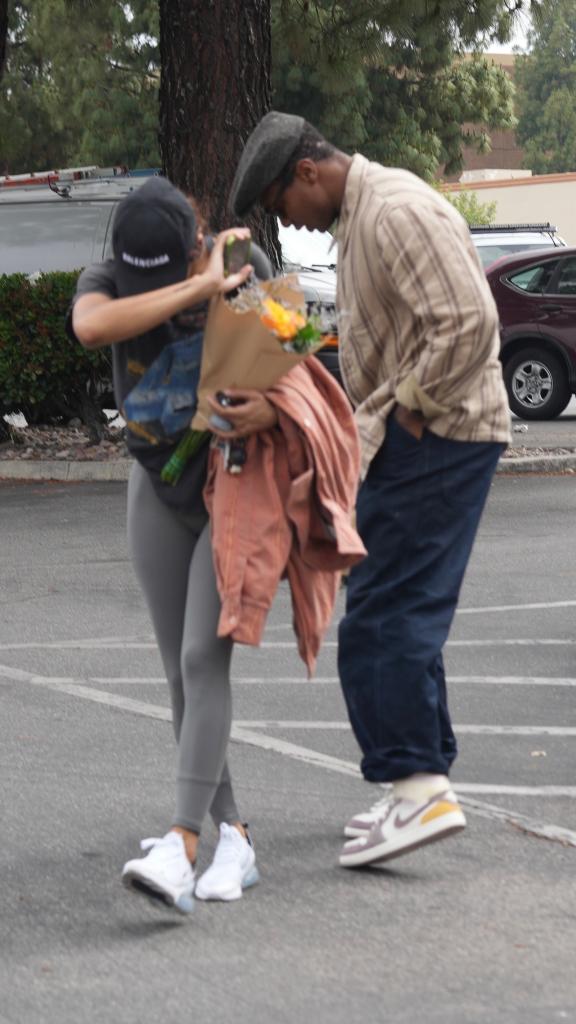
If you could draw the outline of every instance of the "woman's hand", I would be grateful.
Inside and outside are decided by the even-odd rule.
[[[212,278],[218,292],[224,293],[234,290],[246,281],[253,269],[251,264],[246,264],[239,272],[225,276],[224,265],[224,250],[227,240],[231,237],[246,239],[250,237],[250,229],[238,227],[225,230],[218,235],[212,248],[205,273]]]
[[[228,431],[220,430],[209,423],[209,427],[217,436],[223,440],[245,437],[258,432],[271,429],[277,425],[278,417],[275,407],[260,391],[254,390],[227,389],[225,393],[227,397],[238,404],[223,406],[213,396],[208,396],[208,403],[212,411],[232,424],[232,429]]]

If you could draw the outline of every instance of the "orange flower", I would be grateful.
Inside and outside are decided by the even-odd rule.
[[[262,323],[276,334],[281,340],[289,340],[293,338],[301,328],[305,326],[306,320],[302,314],[296,310],[291,310],[286,308],[279,303],[272,299],[268,298],[263,301],[263,306],[266,311],[261,317]]]

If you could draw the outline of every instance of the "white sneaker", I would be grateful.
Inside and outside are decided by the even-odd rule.
[[[397,798],[392,793],[380,811],[380,817],[367,833],[344,844],[339,860],[341,866],[349,868],[384,862],[403,855],[424,845],[443,839],[464,829],[467,822],[453,791],[447,790],[420,803],[406,798]]]
[[[259,874],[255,864],[255,852],[250,838],[244,838],[238,829],[223,822],[220,826],[220,837],[211,866],[207,870],[201,877],[196,886],[195,895],[202,900],[214,900],[231,901],[241,898],[243,890],[259,882]]]
[[[149,851],[147,856],[128,861],[124,866],[122,873],[122,883],[134,892],[144,895],[156,901],[160,901],[184,914],[192,913],[194,903],[193,896],[195,880],[195,874],[186,854],[182,834],[175,832],[168,832],[164,837],[141,840],[141,849]]]
[[[365,836],[379,819],[385,806],[390,800],[391,789],[389,786],[382,797],[372,805],[368,811],[354,815],[347,823],[344,828],[344,835],[349,838],[353,838]]]

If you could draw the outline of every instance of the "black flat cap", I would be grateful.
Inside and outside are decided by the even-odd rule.
[[[236,216],[244,217],[256,203],[265,190],[282,172],[300,142],[305,122],[303,117],[270,110],[260,121],[247,140],[236,172],[231,191],[230,204]]]

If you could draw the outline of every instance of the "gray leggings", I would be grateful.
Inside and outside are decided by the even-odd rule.
[[[128,487],[128,542],[133,563],[149,607],[156,637],[170,689],[175,734],[178,745],[176,812],[173,823],[199,833],[206,813],[210,812],[215,823],[239,821],[226,760],[232,713],[230,666],[233,645],[230,640],[217,638],[217,624],[220,608],[213,565],[209,524],[199,537],[179,521],[177,517],[157,496],[145,470],[136,462],[132,469]]]

